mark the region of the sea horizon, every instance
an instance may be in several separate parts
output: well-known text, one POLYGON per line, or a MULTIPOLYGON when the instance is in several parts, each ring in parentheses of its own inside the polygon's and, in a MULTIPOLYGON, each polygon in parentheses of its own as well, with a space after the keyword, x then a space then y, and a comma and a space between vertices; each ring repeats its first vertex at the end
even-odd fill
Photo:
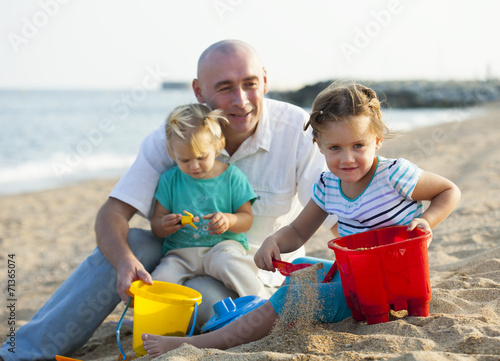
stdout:
MULTIPOLYGON (((86 89, 62 90, 32 90, 14 89, 0 91, 0 178, 0 195, 16 194, 57 188, 88 180, 119 178, 134 161, 141 142, 149 133, 162 125, 169 112, 177 105, 197 101, 190 89, 163 90, 159 89, 111 90, 107 89, 93 90, 86 89)), ((481 108, 456 108, 434 109, 421 108, 417 109, 383 109, 384 118, 391 129, 402 131, 469 118, 479 113, 481 108)), ((310 108, 304 108, 308 113, 310 108)))

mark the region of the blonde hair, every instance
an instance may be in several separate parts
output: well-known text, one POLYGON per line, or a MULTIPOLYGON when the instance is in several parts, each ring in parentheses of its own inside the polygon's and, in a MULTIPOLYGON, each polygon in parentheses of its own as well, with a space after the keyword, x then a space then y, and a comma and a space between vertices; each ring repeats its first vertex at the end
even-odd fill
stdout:
POLYGON ((382 120, 382 114, 380 110, 381 103, 378 98, 374 90, 360 84, 354 83, 344 84, 336 82, 332 84, 318 94, 313 103, 312 110, 309 120, 304 127, 304 130, 311 126, 315 141, 322 132, 322 130, 327 122, 335 122, 346 121, 353 131, 357 132, 356 123, 349 121, 358 116, 368 116, 371 120, 369 130, 375 135, 382 139, 390 138, 393 134, 382 120))
POLYGON ((194 156, 200 157, 206 152, 204 139, 203 135, 209 134, 210 138, 210 143, 219 154, 225 146, 225 140, 221 127, 229 123, 221 110, 211 110, 208 106, 201 104, 188 104, 175 107, 167 118, 165 127, 166 137, 166 147, 170 156, 174 159, 174 153, 172 147, 172 140, 176 137, 186 143, 194 156))

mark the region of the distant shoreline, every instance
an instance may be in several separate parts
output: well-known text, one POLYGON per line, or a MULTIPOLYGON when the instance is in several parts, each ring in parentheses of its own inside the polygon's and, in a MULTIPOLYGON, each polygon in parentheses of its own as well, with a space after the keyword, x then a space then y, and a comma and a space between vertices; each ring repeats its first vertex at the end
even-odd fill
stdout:
MULTIPOLYGON (((358 82, 370 87, 376 91, 384 106, 394 108, 444 108, 473 106, 500 100, 500 79, 494 79, 486 81, 431 81, 417 80, 395 81, 360 81, 358 82)), ((335 81, 331 80, 305 86, 297 91, 269 91, 268 96, 274 99, 286 101, 301 107, 311 107, 316 95, 335 81)))

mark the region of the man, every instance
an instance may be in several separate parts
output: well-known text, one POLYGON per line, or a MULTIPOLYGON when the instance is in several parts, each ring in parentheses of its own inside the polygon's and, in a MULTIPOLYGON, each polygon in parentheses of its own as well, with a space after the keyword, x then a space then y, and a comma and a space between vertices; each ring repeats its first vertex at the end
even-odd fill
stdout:
MULTIPOLYGON (((311 187, 317 175, 325 168, 324 159, 314 145, 310 134, 303 131, 303 125, 308 116, 302 109, 289 104, 263 98, 268 91, 267 74, 255 50, 241 41, 227 40, 211 45, 199 58, 197 79, 193 80, 193 89, 198 101, 223 111, 230 123, 224 130, 226 146, 219 159, 238 166, 247 176, 258 197, 253 205, 254 223, 247 236, 251 249, 254 254, 264 239, 282 226, 291 222, 310 198, 311 187)), ((131 295, 128 290, 131 283, 139 279, 151 284, 150 273, 162 258, 161 240, 154 237, 150 231, 129 228, 129 222, 134 214, 150 215, 157 183, 161 174, 174 165, 166 150, 164 130, 162 126, 150 134, 143 142, 136 161, 120 180, 98 213, 95 228, 98 247, 73 273, 29 322, 18 330, 16 337, 16 354, 8 352, 8 343, 4 344, 0 352, 5 361, 18 360, 42 360, 53 359, 55 354, 70 355, 82 346, 121 300, 125 301, 131 295)), ((184 284, 201 292, 203 297, 199 316, 201 325, 209 319, 214 303, 229 296, 239 297, 211 277, 196 277, 184 284)), ((262 272, 259 276, 271 294, 281 281, 275 274, 262 272)), ((324 223, 327 230, 336 224, 334 218, 324 223)), ((288 258, 305 254, 302 250, 288 258)))

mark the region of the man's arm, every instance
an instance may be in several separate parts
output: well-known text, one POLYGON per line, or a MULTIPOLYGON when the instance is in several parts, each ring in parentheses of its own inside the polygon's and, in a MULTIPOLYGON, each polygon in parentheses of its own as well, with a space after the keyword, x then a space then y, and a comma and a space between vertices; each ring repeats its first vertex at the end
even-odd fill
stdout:
POLYGON ((117 290, 122 300, 126 301, 130 295, 128 290, 132 282, 140 279, 147 283, 152 283, 151 277, 134 255, 129 247, 127 239, 129 231, 129 222, 132 217, 137 211, 135 208, 117 199, 110 197, 102 206, 97 215, 95 226, 97 245, 103 254, 114 267, 117 273, 117 290))

